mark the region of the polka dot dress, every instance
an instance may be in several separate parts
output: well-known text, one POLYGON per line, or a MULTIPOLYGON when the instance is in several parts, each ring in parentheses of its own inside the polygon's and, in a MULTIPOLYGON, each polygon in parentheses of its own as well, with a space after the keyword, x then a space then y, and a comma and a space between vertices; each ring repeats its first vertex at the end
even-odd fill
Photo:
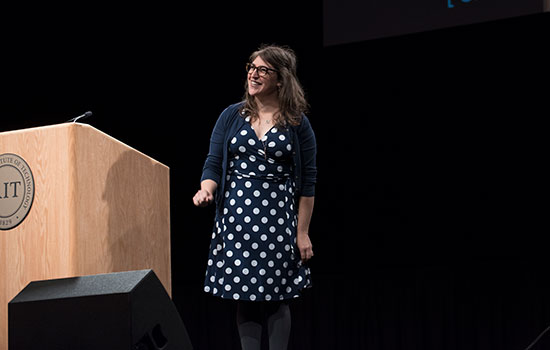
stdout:
POLYGON ((229 165, 223 204, 223 212, 216 220, 212 237, 204 287, 205 291, 226 299, 257 301, 281 300, 299 297, 301 289, 311 287, 310 270, 302 264, 296 244, 296 232, 297 220, 292 173, 293 156, 291 142, 287 131, 272 127, 260 140, 256 135, 247 116, 243 128, 230 140, 229 151, 229 165))

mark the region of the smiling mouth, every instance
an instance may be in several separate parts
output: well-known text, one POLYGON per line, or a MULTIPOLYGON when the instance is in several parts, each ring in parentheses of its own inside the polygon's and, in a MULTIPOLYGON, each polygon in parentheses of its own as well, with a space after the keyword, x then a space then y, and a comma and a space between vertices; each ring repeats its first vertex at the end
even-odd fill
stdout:
POLYGON ((251 80, 250 83, 250 85, 254 86, 258 86, 263 85, 259 82, 254 80, 251 80))

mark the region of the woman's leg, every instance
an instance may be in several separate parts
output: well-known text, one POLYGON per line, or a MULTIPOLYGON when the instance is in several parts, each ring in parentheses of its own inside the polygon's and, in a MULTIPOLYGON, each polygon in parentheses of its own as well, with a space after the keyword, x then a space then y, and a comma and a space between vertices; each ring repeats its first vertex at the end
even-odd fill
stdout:
POLYGON ((237 324, 241 342, 242 350, 261 350, 262 321, 264 316, 263 313, 263 309, 261 304, 257 302, 250 302, 240 301, 237 305, 237 324))
POLYGON ((269 350, 286 350, 288 345, 291 328, 291 316, 289 304, 286 302, 275 302, 266 307, 269 342, 269 350))

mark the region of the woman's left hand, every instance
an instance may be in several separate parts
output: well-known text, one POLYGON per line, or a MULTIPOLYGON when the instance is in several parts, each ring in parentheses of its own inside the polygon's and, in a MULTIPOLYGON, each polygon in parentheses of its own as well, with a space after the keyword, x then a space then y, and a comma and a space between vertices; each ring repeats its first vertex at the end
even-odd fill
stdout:
POLYGON ((313 257, 313 255, 312 244, 308 234, 306 233, 301 233, 303 234, 298 233, 297 236, 297 245, 300 252, 300 254, 302 262, 306 262, 313 257))

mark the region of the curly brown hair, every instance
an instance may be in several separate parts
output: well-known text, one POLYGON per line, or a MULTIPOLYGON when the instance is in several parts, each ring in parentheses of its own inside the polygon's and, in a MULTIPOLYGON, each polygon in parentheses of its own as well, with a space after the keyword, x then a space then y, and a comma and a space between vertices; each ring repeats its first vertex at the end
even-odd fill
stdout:
MULTIPOLYGON (((274 118, 274 125, 285 126, 288 124, 294 126, 299 125, 302 119, 302 114, 307 112, 308 104, 306 100, 304 91, 296 75, 297 60, 294 51, 288 47, 271 44, 272 45, 263 45, 256 51, 250 55, 249 62, 251 62, 259 56, 276 70, 280 87, 278 91, 279 112, 274 118)), ((248 94, 248 82, 246 79, 245 84, 245 92, 243 100, 244 103, 241 109, 253 119, 258 118, 258 110, 257 105, 253 97, 248 94)))

